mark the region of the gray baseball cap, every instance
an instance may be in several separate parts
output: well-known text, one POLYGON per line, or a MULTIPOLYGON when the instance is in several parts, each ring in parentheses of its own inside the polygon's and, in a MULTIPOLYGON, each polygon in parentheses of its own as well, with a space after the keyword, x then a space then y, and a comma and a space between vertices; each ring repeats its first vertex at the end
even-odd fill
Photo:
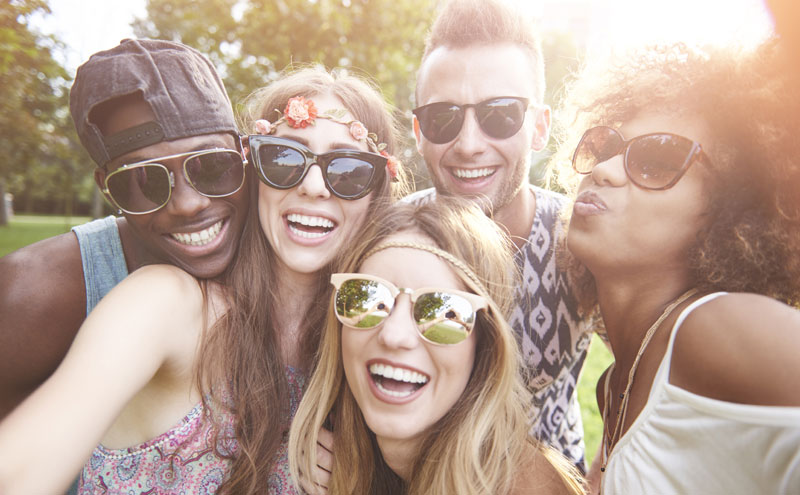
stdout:
POLYGON ((176 42, 142 39, 125 39, 117 47, 94 54, 77 71, 70 93, 70 110, 80 141, 100 168, 125 153, 160 142, 206 134, 221 133, 238 134, 231 104, 221 79, 208 59, 195 49, 176 42), (155 114, 155 120, 108 136, 103 136, 99 128, 89 120, 90 112, 100 103, 139 92, 155 114))

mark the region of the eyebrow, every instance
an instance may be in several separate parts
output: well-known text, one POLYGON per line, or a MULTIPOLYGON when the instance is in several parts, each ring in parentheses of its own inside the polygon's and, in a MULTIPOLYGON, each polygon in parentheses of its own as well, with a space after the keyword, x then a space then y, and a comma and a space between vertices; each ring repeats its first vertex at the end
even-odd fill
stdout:
MULTIPOLYGON (((364 151, 356 145, 352 143, 338 142, 333 142, 328 145, 328 151, 331 151, 341 149, 349 150, 364 151)), ((291 135, 284 135, 279 137, 292 140, 297 142, 310 149, 309 141, 305 138, 299 136, 291 135)))

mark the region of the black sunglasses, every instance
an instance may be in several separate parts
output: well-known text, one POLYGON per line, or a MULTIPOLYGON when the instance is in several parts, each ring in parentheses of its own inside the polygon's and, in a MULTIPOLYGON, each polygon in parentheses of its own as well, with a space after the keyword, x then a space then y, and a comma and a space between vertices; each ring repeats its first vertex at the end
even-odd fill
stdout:
POLYGON ((336 197, 347 200, 354 200, 366 196, 375 186, 384 180, 388 158, 376 153, 356 150, 335 150, 317 155, 301 144, 291 139, 261 135, 252 135, 248 138, 250 150, 250 156, 263 182, 276 189, 287 189, 295 187, 302 182, 311 166, 317 164, 321 169, 327 189, 336 197))
POLYGON ((444 144, 456 139, 463 125, 466 109, 474 108, 477 121, 483 133, 495 139, 506 139, 517 133, 523 124, 525 115, 529 105, 529 99, 520 97, 505 96, 493 98, 474 104, 466 104, 460 105, 448 102, 440 102, 432 103, 416 108, 412 112, 419 122, 420 130, 426 139, 435 144, 444 144))
POLYGON ((182 164, 184 176, 189 185, 201 195, 212 198, 226 197, 235 193, 243 186, 245 175, 245 162, 238 151, 227 149, 208 149, 210 150, 192 151, 123 165, 106 175, 102 192, 107 196, 113 205, 128 214, 137 215, 155 212, 163 207, 169 202, 175 183, 174 174, 162 162, 173 159, 185 157, 182 164))
POLYGON ((683 136, 664 132, 641 135, 626 141, 617 130, 603 125, 589 129, 585 132, 573 155, 573 169, 580 174, 589 174, 596 165, 622 153, 625 173, 632 183, 643 189, 658 190, 669 189, 675 185, 695 161, 711 163, 700 144, 683 136))

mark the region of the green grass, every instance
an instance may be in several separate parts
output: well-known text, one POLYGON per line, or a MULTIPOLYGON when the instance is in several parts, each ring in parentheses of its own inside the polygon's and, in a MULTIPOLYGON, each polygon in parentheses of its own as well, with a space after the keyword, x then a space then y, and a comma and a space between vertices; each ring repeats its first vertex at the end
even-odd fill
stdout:
MULTIPOLYGON (((602 423, 601 416, 598 410, 595 393, 595 386, 600 375, 612 361, 611 354, 599 338, 594 337, 591 343, 587 359, 578 384, 578 398, 580 403, 585 435, 587 463, 591 461, 597 450, 602 434, 602 423)), ((76 217, 15 215, 8 225, 0 227, 0 256, 3 256, 21 247, 52 236, 67 232, 71 227, 88 221, 89 217, 76 217)))
POLYGON ((87 217, 44 216, 34 215, 22 215, 16 214, 10 221, 8 225, 0 227, 0 256, 4 256, 15 250, 43 239, 67 232, 74 226, 91 220, 87 217))
POLYGON ((585 436, 587 467, 596 453, 602 437, 602 419, 596 402, 596 384, 601 374, 613 360, 611 353, 606 346, 598 337, 594 336, 590 346, 586 362, 578 383, 578 399, 580 404, 585 436))

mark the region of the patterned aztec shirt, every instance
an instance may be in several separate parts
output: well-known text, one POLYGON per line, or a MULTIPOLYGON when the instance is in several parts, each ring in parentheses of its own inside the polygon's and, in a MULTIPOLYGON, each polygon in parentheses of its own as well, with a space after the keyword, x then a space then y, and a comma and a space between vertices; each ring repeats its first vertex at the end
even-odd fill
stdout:
MULTIPOLYGON (((560 232, 559 215, 567 200, 563 195, 530 185, 536 197, 536 211, 528 241, 516 255, 515 260, 522 273, 522 280, 515 292, 515 303, 508 320, 515 332, 522 355, 526 385, 534 397, 528 408, 531 423, 530 434, 559 450, 582 471, 586 472, 582 422, 577 398, 577 382, 591 339, 591 327, 578 317, 576 300, 567 284, 566 277, 555 265, 555 248, 560 232)), ((424 203, 436 197, 433 188, 417 192, 403 199, 404 202, 424 203)))
MULTIPOLYGON (((234 420, 231 414, 215 412, 222 430, 214 447, 215 431, 201 402, 174 427, 155 438, 136 446, 124 449, 111 450, 99 445, 93 452, 81 475, 78 495, 214 495, 228 475, 231 462, 227 456, 237 453, 238 447, 234 432, 234 420)), ((271 495, 297 495, 289 473, 287 440, 290 417, 286 422, 283 440, 276 454, 276 459, 269 477, 267 493, 271 495)), ((303 374, 288 366, 286 373, 289 385, 291 417, 295 413, 301 398, 305 380, 303 374)))

